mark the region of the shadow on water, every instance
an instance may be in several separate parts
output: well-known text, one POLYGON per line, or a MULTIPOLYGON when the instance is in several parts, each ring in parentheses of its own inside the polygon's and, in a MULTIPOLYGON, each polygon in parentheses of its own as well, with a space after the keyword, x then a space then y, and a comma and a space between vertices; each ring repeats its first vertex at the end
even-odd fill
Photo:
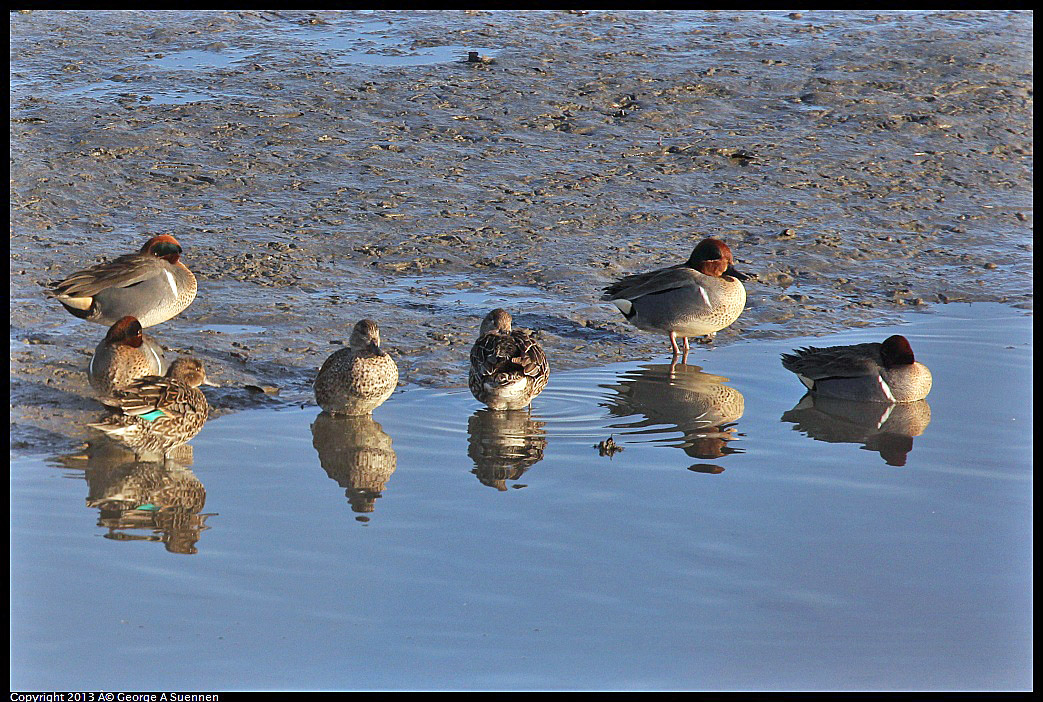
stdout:
POLYGON ((468 454, 475 466, 472 472, 482 484, 503 491, 507 490, 506 481, 515 481, 514 488, 526 487, 516 483, 528 469, 543 459, 547 443, 545 426, 547 422, 535 420, 527 410, 496 411, 488 409, 479 409, 468 420, 468 454))

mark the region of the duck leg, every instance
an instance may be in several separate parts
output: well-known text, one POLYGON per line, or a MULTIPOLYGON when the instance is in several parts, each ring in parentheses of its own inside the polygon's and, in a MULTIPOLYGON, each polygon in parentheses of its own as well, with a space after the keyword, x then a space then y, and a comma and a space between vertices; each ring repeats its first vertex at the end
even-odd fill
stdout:
POLYGON ((677 335, 675 331, 670 331, 669 336, 671 343, 673 354, 675 357, 681 354, 681 350, 677 343, 677 335))

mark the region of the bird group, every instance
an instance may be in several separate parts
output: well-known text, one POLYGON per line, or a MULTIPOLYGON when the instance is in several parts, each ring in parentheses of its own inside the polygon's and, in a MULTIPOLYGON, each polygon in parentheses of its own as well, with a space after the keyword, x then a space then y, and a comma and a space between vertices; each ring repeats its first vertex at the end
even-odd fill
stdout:
POLYGON ((159 324, 176 316, 194 300, 197 290, 196 276, 179 260, 183 249, 173 236, 161 235, 150 238, 139 251, 78 271, 62 281, 50 283, 47 294, 60 302, 71 314, 83 320, 111 326, 90 359, 87 371, 90 384, 98 392, 100 401, 115 413, 90 426, 143 453, 157 452, 167 457, 171 450, 189 441, 202 429, 210 410, 199 385, 216 385, 207 379, 201 360, 183 356, 168 365, 160 346, 143 332, 143 328, 159 324))
MULTIPOLYGON (((196 296, 196 278, 180 260, 182 249, 173 236, 153 236, 137 251, 83 270, 49 286, 48 293, 77 318, 111 326, 90 360, 88 375, 102 402, 118 411, 112 417, 91 425, 130 445, 135 442, 166 453, 197 434, 208 414, 208 405, 198 386, 210 383, 199 359, 182 357, 167 366, 161 349, 142 329, 170 320, 186 308, 196 296)), ((626 276, 605 287, 601 300, 613 303, 633 327, 668 336, 674 357, 688 353, 690 336, 710 342, 717 332, 734 323, 745 309, 746 293, 742 281, 750 278, 735 269, 731 249, 720 239, 706 238, 698 244, 684 263, 626 276)), ((862 402, 906 403, 924 399, 932 387, 929 369, 915 360, 909 341, 897 334, 880 343, 801 349, 782 356, 782 366, 795 373, 812 394, 862 402)), ((471 352, 467 385, 474 397, 494 411, 528 408, 548 383, 550 365, 534 332, 513 326, 511 313, 499 307, 486 314, 471 352)), ((366 416, 388 399, 397 387, 399 374, 395 361, 382 349, 378 323, 366 318, 354 325, 348 346, 333 353, 322 365, 313 384, 318 405, 331 415, 366 416)))

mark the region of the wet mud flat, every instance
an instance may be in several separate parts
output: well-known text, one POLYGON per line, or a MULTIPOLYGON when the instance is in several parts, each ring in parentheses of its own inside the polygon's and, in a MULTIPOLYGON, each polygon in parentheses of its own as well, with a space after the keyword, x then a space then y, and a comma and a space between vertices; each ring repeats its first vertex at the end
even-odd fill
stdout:
POLYGON ((197 354, 224 388, 208 394, 216 414, 248 407, 310 403, 313 374, 361 317, 375 318, 406 383, 448 388, 464 384, 467 354, 482 316, 494 305, 510 308, 519 325, 539 330, 554 371, 663 354, 667 341, 628 327, 613 307, 598 302, 601 287, 623 274, 681 262, 704 235, 725 238, 744 272, 755 273, 745 314, 716 340, 807 335, 894 321, 912 306, 951 301, 991 301, 1032 308, 1032 15, 1018 12, 743 13, 721 12, 11 12, 11 448, 37 453, 84 439, 83 418, 97 416, 83 369, 105 328, 75 320, 42 294, 42 283, 137 248, 152 234, 173 233, 185 248, 184 261, 199 277, 199 297, 183 314, 149 332, 172 353, 197 354))

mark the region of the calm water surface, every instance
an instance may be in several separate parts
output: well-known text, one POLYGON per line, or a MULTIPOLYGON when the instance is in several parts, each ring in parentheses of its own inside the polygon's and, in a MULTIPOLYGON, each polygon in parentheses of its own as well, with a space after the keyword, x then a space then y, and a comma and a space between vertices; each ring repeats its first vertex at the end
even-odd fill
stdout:
POLYGON ((753 341, 691 352, 688 365, 671 368, 666 357, 555 375, 529 414, 483 411, 465 390, 403 389, 365 421, 335 421, 313 408, 242 412, 213 419, 167 469, 135 462, 112 448, 92 446, 89 458, 45 457, 12 459, 12 689, 476 689, 1029 689, 1031 684, 1031 315, 998 304, 946 305, 897 327, 854 330, 816 339, 753 341), (895 409, 813 405, 777 356, 795 346, 878 341, 903 332, 936 378, 926 407, 895 409), (602 456, 596 446, 610 437, 624 450, 602 456))

